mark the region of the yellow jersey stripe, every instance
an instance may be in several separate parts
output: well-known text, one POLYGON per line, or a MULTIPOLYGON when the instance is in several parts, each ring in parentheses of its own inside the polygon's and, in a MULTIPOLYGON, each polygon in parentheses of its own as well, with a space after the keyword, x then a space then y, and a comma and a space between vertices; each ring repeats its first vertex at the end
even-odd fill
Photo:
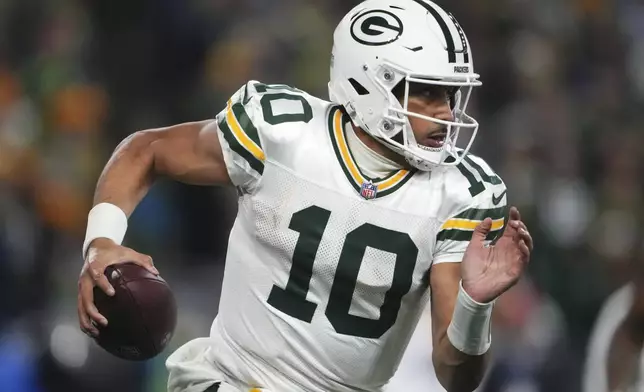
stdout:
POLYGON ((227 106, 226 118, 227 122, 231 129, 235 137, 244 148, 249 152, 257 159, 264 163, 265 160, 265 155, 262 149, 249 138, 244 131, 240 125, 232 110, 232 100, 229 100, 227 106))
MULTIPOLYGON (((361 184, 367 181, 360 172, 357 166, 351 157, 343 130, 342 117, 342 111, 338 110, 334 115, 334 133, 344 163, 356 183, 361 184)), ((399 171, 390 178, 374 183, 377 187, 379 192, 384 191, 397 185, 410 173, 409 171, 404 169, 399 171)))
POLYGON ((351 158, 346 141, 344 138, 344 135, 342 127, 342 111, 337 110, 334 116, 334 134, 338 143, 341 155, 345 165, 349 170, 354 180, 359 184, 365 183, 365 180, 360 173, 357 167, 351 158))
POLYGON ((383 191, 396 185, 409 174, 409 171, 405 170, 401 170, 389 179, 377 185, 379 191, 383 191))
MULTIPOLYGON (((481 221, 477 221, 460 219, 449 219, 441 228, 441 230, 449 230, 453 229, 473 231, 476 227, 481 221)), ((503 228, 505 219, 501 218, 492 221, 492 231, 499 230, 503 228)))

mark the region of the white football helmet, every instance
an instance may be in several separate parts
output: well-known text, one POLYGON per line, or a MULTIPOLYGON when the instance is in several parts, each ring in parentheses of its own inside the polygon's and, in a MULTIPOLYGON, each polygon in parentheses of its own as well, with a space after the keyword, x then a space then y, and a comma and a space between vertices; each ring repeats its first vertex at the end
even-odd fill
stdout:
POLYGON ((468 41, 461 27, 454 17, 432 2, 425 0, 365 0, 346 15, 335 30, 331 64, 331 75, 328 92, 332 101, 343 105, 354 123, 389 148, 404 156, 412 166, 425 171, 441 166, 458 164, 470 149, 478 131, 478 122, 465 112, 473 87, 480 86, 479 75, 475 73, 468 41), (451 99, 454 121, 446 121, 416 113, 407 110, 410 87, 417 83, 427 85, 452 86, 459 90, 451 99), (409 121, 409 115, 444 125, 448 128, 443 147, 433 148, 421 145, 416 140, 409 121), (456 144, 460 131, 465 128, 471 130, 471 136, 463 151, 457 153, 456 144), (405 86, 402 105, 391 90, 404 80, 405 86))

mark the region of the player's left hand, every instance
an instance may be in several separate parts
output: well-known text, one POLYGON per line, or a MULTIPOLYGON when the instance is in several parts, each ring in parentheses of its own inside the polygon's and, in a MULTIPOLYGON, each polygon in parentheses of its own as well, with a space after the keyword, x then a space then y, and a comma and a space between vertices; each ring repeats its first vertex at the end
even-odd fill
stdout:
POLYGON ((516 207, 511 207, 509 217, 509 221, 502 236, 495 244, 486 246, 485 239, 492 226, 492 220, 488 217, 476 227, 461 264, 462 285, 466 293, 474 300, 481 303, 488 303, 495 299, 507 290, 516 284, 528 264, 533 246, 533 241, 516 207))

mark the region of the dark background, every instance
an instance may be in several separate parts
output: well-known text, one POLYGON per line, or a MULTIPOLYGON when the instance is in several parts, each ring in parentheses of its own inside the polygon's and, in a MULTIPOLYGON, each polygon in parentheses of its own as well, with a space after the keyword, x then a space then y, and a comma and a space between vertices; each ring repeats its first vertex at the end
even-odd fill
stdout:
MULTIPOLYGON (((180 323, 170 349, 155 360, 139 365, 119 361, 102 352, 78 330, 76 316, 76 283, 81 264, 80 249, 95 182, 110 153, 121 139, 137 130, 212 117, 224 107, 226 98, 249 79, 293 85, 325 98, 332 30, 356 0, 153 0, 104 1, 94 0, 0 0, 0 299, 0 392, 81 391, 164 391, 166 376, 163 362, 170 351, 193 337, 206 335, 216 311, 228 231, 236 213, 235 193, 227 190, 192 187, 161 181, 132 216, 126 244, 151 255, 180 300, 180 323)), ((644 2, 637 0, 443 0, 464 27, 472 46, 475 63, 485 85, 476 91, 471 111, 482 124, 474 151, 489 161, 508 184, 510 202, 520 207, 537 243, 529 276, 499 302, 495 323, 496 366, 486 390, 502 392, 518 381, 537 391, 577 391, 586 340, 601 301, 629 277, 625 268, 641 238, 638 234, 642 213, 642 106, 644 95, 644 2)))

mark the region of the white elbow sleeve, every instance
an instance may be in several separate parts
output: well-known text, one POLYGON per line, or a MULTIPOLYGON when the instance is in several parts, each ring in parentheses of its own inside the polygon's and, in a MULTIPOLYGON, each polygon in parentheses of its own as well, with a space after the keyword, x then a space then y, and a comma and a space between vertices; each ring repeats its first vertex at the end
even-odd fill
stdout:
POLYGON ((128 223, 127 215, 118 206, 108 203, 100 203, 93 207, 89 213, 87 227, 86 235, 82 250, 83 259, 85 259, 90 244, 94 239, 101 238, 107 238, 120 245, 122 242, 127 231, 128 223))
POLYGON ((472 355, 481 355, 487 352, 491 344, 491 319, 494 302, 482 304, 475 301, 463 290, 462 281, 459 285, 459 289, 452 319, 448 327, 447 334, 448 338, 454 347, 465 354, 472 355))

